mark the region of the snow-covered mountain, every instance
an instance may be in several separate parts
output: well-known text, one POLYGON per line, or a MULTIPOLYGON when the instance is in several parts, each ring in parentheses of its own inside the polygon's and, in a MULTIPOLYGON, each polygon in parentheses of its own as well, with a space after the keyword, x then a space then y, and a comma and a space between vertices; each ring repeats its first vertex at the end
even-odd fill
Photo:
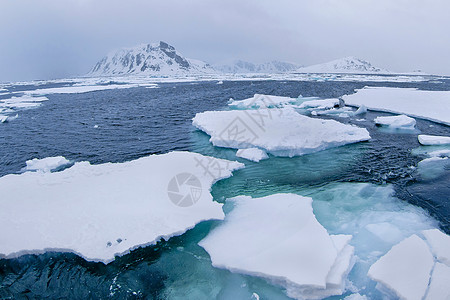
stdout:
POLYGON ((218 71, 224 73, 285 73, 292 72, 298 69, 299 65, 291 63, 279 61, 273 61, 265 63, 257 64, 246 61, 240 60, 236 60, 229 63, 213 65, 213 68, 218 71))
POLYGON ((162 41, 158 43, 144 44, 130 48, 124 48, 109 54, 97 63, 87 75, 91 76, 122 75, 132 74, 139 75, 156 75, 160 76, 169 75, 187 75, 196 74, 215 73, 217 72, 206 63, 202 61, 186 58, 172 46, 162 41))
POLYGON ((303 73, 343 73, 366 74, 371 74, 375 73, 380 74, 387 74, 391 73, 390 71, 374 66, 370 63, 366 61, 353 57, 347 57, 335 60, 326 63, 314 65, 306 67, 299 68, 296 72, 303 73))

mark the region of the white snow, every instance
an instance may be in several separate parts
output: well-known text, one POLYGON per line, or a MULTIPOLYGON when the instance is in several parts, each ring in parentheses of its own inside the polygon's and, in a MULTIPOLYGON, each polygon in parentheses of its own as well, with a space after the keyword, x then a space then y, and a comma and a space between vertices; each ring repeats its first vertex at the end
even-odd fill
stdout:
POLYGON ((261 160, 269 158, 266 152, 260 149, 256 148, 248 148, 246 149, 239 149, 236 154, 237 157, 240 157, 251 161, 258 162, 261 160))
POLYGON ((400 129, 415 130, 416 120, 412 118, 405 115, 399 115, 397 116, 393 116, 379 117, 375 118, 374 122, 378 125, 380 126, 384 126, 388 127, 392 129, 400 129))
POLYGON ((231 171, 243 167, 240 163, 217 159, 190 152, 172 152, 161 155, 153 155, 128 162, 92 165, 87 162, 80 162, 63 171, 54 173, 26 172, 19 175, 7 175, 0 178, 0 189, 2 193, 0 200, 0 253, 8 258, 28 253, 40 253, 46 251, 66 251, 75 253, 91 261, 111 262, 116 255, 122 255, 138 247, 153 244, 161 238, 167 239, 173 236, 182 234, 203 220, 223 219, 222 204, 214 202, 209 191, 212 184, 218 180, 232 175, 231 171))
POLYGON ((232 108, 237 109, 251 109, 268 108, 272 108, 276 107, 278 108, 283 107, 290 104, 295 104, 297 101, 297 99, 288 97, 277 96, 271 95, 256 94, 251 98, 240 100, 235 100, 231 101, 228 105, 232 108))
POLYGON ((450 144, 450 137, 446 136, 442 136, 422 135, 418 135, 418 140, 420 144, 425 145, 443 145, 450 144))
POLYGON ((434 264, 434 259, 426 243, 420 238, 414 234, 393 247, 387 254, 383 256, 375 263, 370 268, 368 274, 369 277, 381 283, 396 293, 396 295, 402 299, 415 299, 419 300, 423 298, 427 290, 429 281, 430 274, 434 264))
POLYGON ((315 119, 299 114, 291 107, 280 109, 237 110, 227 111, 210 111, 196 114, 193 120, 193 125, 211 136, 210 140, 215 146, 239 149, 257 147, 277 156, 293 156, 307 154, 342 145, 370 140, 370 135, 366 129, 344 124, 333 120, 325 120, 315 119))
POLYGON ((313 199, 293 194, 277 194, 259 198, 254 198, 242 196, 227 200, 235 206, 227 215, 224 222, 209 233, 207 237, 200 241, 199 245, 207 251, 211 258, 213 266, 227 269, 231 271, 265 278, 287 289, 288 296, 300 299, 306 295, 313 298, 343 293, 338 287, 343 285, 343 278, 351 266, 352 247, 347 244, 352 236, 330 236, 314 216, 311 204, 313 199))
POLYGON ((27 171, 31 171, 50 172, 63 166, 70 164, 70 161, 65 158, 62 156, 59 156, 55 157, 49 157, 41 159, 34 158, 34 159, 26 161, 26 166, 24 170, 27 171))
POLYGON ((449 287, 450 279, 450 267, 444 264, 440 263, 436 263, 431 277, 431 281, 429 289, 425 299, 429 300, 442 299, 446 299, 446 300, 450 299, 450 285, 449 287))
POLYGON ((437 229, 426 230, 422 231, 423 234, 437 260, 445 264, 450 267, 450 236, 449 236, 437 229))
POLYGON ((364 105, 369 109, 404 114, 415 117, 426 119, 445 124, 450 125, 450 91, 426 91, 413 88, 370 87, 366 87, 360 89, 354 94, 344 96, 343 98, 348 105, 359 106, 364 105))

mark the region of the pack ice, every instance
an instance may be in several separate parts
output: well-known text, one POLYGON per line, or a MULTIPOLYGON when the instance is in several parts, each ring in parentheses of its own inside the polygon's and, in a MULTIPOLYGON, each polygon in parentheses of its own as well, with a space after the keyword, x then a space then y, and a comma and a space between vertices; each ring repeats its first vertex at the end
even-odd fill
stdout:
POLYGON ((450 91, 429 91, 419 90, 415 88, 400 88, 378 87, 366 87, 360 89, 354 94, 344 96, 343 98, 347 104, 357 106, 365 105, 368 109, 397 113, 400 113, 433 121, 445 124, 450 125, 450 91))
POLYGON ((323 120, 311 118, 300 114, 290 107, 279 109, 266 109, 219 111, 209 111, 197 114, 193 119, 193 125, 211 136, 210 140, 214 146, 240 149, 251 148, 263 149, 276 156, 289 156, 289 157, 311 153, 347 144, 370 140, 370 135, 366 129, 344 124, 333 120, 323 120))
POLYGON ((235 206, 227 215, 224 222, 209 233, 207 237, 200 241, 199 245, 207 251, 211 258, 213 266, 227 269, 231 271, 265 278, 272 282, 285 288, 288 296, 299 299, 323 298, 332 295, 339 295, 343 293, 345 278, 352 266, 352 260, 354 249, 349 243, 352 235, 329 235, 327 231, 315 218, 311 204, 313 199, 293 194, 276 194, 261 198, 254 198, 242 196, 226 200, 235 206))
POLYGON ((396 245, 369 268, 368 276, 382 284, 382 289, 386 288, 394 293, 398 297, 402 299, 435 299, 448 299, 450 296, 450 288, 447 286, 450 281, 450 237, 437 229, 431 229, 420 232, 424 239, 415 234, 405 239, 396 245))
POLYGON ((49 172, 53 170, 55 170, 66 165, 70 164, 70 161, 65 158, 61 156, 56 156, 58 157, 49 157, 41 159, 33 158, 35 159, 27 160, 26 163, 26 167, 23 169, 26 171, 32 171, 49 172))
POLYGON ((111 262, 118 255, 122 255, 137 247, 153 244, 162 238, 166 239, 183 233, 201 221, 213 219, 224 219, 222 204, 213 201, 209 189, 214 182, 232 175, 232 171, 241 168, 243 164, 204 156, 195 153, 183 152, 172 152, 161 155, 154 155, 123 163, 111 163, 92 165, 87 162, 78 162, 73 166, 60 172, 28 172, 18 175, 7 175, 0 178, 0 189, 2 193, 0 200, 0 254, 5 257, 16 257, 23 254, 50 251, 73 252, 91 261, 111 262))

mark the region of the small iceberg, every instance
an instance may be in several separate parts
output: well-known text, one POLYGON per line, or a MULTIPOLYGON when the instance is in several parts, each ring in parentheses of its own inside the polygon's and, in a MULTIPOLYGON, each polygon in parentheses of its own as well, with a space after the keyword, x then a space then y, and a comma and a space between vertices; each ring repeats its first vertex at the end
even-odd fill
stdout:
POLYGON ((23 171, 30 171, 49 172, 53 171, 65 166, 69 165, 71 162, 62 156, 59 156, 55 157, 49 157, 41 159, 34 158, 34 159, 26 161, 26 166, 23 171))
POLYGON ((291 105, 296 103, 297 99, 293 98, 278 96, 270 95, 256 94, 251 98, 240 100, 233 100, 228 104, 230 108, 235 109, 251 109, 272 108, 281 108, 287 105, 291 105))
POLYGON ((127 162, 92 165, 88 162, 77 162, 71 167, 59 172, 29 172, 7 175, 0 178, 0 189, 2 193, 0 200, 0 256, 10 258, 31 253, 42 253, 47 251, 70 252, 78 254, 87 260, 108 263, 114 260, 116 256, 123 255, 136 248, 153 244, 160 240, 180 235, 200 222, 213 219, 220 220, 224 218, 221 204, 214 201, 210 193, 211 185, 221 179, 232 176, 232 171, 245 167, 241 163, 208 157, 196 153, 186 152, 172 152, 162 155, 153 155, 127 162))
POLYGON ((450 144, 450 137, 446 136, 441 136, 423 135, 419 135, 418 138, 419 143, 422 145, 445 145, 450 144))
POLYGON ((353 264, 353 256, 354 248, 349 245, 352 235, 329 235, 327 231, 316 219, 311 205, 313 199, 293 194, 277 194, 259 198, 253 198, 246 196, 240 196, 226 201, 235 207, 227 215, 224 222, 209 233, 199 244, 207 251, 211 258, 213 266, 230 270, 230 271, 264 278, 275 284, 285 288, 288 296, 298 299, 309 298, 307 299, 322 298, 333 295, 341 295, 344 291, 345 279, 353 264))
POLYGON ((264 151, 260 149, 256 148, 250 148, 246 149, 239 149, 236 154, 237 157, 243 158, 251 161, 258 162, 264 159, 267 159, 268 157, 267 153, 264 151))
POLYGON ((394 130, 409 130, 407 131, 415 130, 416 120, 413 118, 409 117, 405 115, 397 115, 399 116, 394 116, 378 117, 374 119, 374 121, 377 126, 384 127, 394 130))
POLYGON ((281 109, 264 109, 220 111, 209 111, 197 114, 193 119, 193 125, 211 136, 210 140, 214 146, 239 149, 248 148, 257 148, 262 149, 275 156, 286 156, 290 157, 312 153, 330 148, 369 140, 370 136, 368 130, 352 125, 348 125, 332 120, 324 120, 312 118, 297 113, 293 108, 288 107, 281 109))

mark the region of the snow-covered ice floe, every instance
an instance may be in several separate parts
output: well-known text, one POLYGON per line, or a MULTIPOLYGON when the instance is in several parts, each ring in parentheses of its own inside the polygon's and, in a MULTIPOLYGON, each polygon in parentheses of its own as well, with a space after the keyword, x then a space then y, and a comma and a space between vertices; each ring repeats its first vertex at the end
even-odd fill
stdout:
POLYGON ((243 158, 251 161, 258 162, 261 160, 269 158, 266 152, 260 149, 256 148, 249 148, 247 149, 239 149, 236 154, 237 157, 243 158))
POLYGON ((252 97, 247 99, 241 100, 236 100, 230 99, 230 102, 228 104, 230 108, 235 109, 250 109, 271 108, 280 108, 289 105, 296 104, 298 99, 288 97, 269 95, 260 94, 256 94, 252 97))
POLYGON ((438 299, 448 299, 450 296, 450 289, 448 285, 450 281, 450 237, 437 229, 423 230, 422 233, 423 239, 414 234, 397 244, 369 268, 368 276, 382 284, 381 289, 386 288, 397 296, 402 299, 438 299))
POLYGON ((313 199, 293 194, 277 194, 261 198, 254 198, 243 196, 228 200, 235 206, 227 215, 224 222, 208 234, 199 244, 207 251, 211 258, 213 266, 227 269, 231 271, 265 278, 276 284, 286 288, 288 296, 299 299, 306 298, 311 299, 343 294, 344 288, 344 281, 352 266, 352 260, 354 248, 349 245, 351 235, 329 235, 325 228, 315 218, 311 204, 313 199))
POLYGON ((361 88, 354 94, 344 96, 343 98, 348 105, 358 106, 365 105, 368 109, 406 114, 412 116, 430 120, 448 125, 450 125, 450 91, 426 91, 413 88, 368 87, 361 88))
POLYGON ((418 138, 419 143, 422 145, 445 145, 450 144, 450 137, 446 136, 441 136, 423 135, 419 135, 418 138))
POLYGON ((180 235, 201 221, 215 219, 224 219, 222 204, 214 202, 209 191, 212 184, 220 179, 230 177, 232 171, 244 167, 241 163, 223 160, 188 152, 172 152, 161 155, 153 155, 128 162, 92 165, 87 162, 78 162, 71 167, 60 172, 26 172, 19 175, 7 175, 0 178, 0 189, 2 193, 0 200, 0 254, 8 258, 30 253, 41 253, 45 251, 73 252, 91 261, 111 262, 116 256, 125 254, 133 249, 155 243, 162 238, 166 239, 176 235, 180 235))
POLYGON ((45 97, 32 97, 28 95, 23 95, 25 96, 17 97, 13 97, 6 99, 0 100, 0 109, 4 108, 13 110, 15 109, 34 108, 40 106, 43 101, 47 101, 49 99, 45 97))
POLYGON ((311 118, 298 113, 291 107, 279 109, 266 109, 219 111, 209 111, 197 114, 193 119, 193 125, 211 136, 210 140, 215 146, 239 149, 246 148, 255 148, 263 149, 276 156, 289 156, 289 157, 311 153, 347 144, 370 140, 370 135, 366 129, 344 124, 333 120, 323 120, 311 118))
POLYGON ((65 166, 69 165, 71 162, 62 156, 59 156, 55 157, 49 157, 41 159, 34 158, 34 159, 26 161, 26 166, 23 171, 30 171, 49 172, 53 171, 65 166))
POLYGON ((378 117, 374 119, 375 124, 379 126, 386 127, 396 130, 415 130, 416 120, 413 118, 409 117, 405 115, 397 115, 399 116, 394 116, 378 117))

